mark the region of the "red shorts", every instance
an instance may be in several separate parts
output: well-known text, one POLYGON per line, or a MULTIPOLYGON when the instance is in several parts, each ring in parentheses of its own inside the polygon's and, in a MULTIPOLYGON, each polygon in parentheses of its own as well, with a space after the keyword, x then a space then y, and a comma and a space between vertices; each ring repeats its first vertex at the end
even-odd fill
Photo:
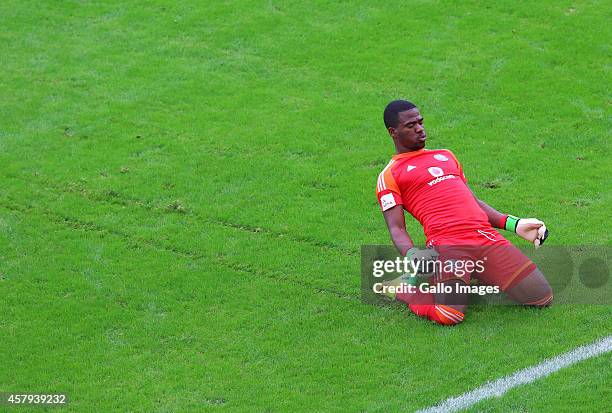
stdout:
POLYGON ((518 249, 493 228, 486 228, 471 231, 460 236, 454 236, 447 238, 438 238, 429 241, 427 245, 435 247, 439 254, 436 275, 429 280, 438 283, 448 281, 452 279, 463 279, 468 285, 472 276, 484 284, 498 286, 502 292, 517 284, 536 269, 536 265, 518 249))

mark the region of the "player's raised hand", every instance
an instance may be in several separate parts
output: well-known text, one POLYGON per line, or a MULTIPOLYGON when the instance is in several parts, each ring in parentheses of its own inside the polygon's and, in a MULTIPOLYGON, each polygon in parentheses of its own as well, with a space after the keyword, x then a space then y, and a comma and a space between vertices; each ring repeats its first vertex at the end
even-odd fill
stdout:
POLYGON ((540 247, 544 242, 548 236, 548 231, 543 221, 533 218, 520 218, 517 223, 515 231, 517 235, 526 240, 534 244, 536 249, 540 247))

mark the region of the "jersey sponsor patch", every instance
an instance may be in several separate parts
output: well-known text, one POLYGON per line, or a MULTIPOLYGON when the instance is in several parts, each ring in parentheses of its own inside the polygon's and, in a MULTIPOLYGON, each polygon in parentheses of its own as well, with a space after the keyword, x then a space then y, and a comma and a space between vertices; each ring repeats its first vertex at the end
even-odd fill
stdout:
POLYGON ((442 169, 438 167, 432 167, 428 168, 428 170, 431 175, 435 177, 439 177, 443 175, 444 173, 442 169))
POLYGON ((387 193, 389 194, 384 195, 380 198, 380 202, 382 210, 385 211, 395 206, 396 206, 396 202, 392 193, 387 193))
POLYGON ((444 175, 428 182, 428 185, 431 186, 448 179, 453 179, 457 178, 453 175, 444 175))
POLYGON ((448 161, 449 158, 444 155, 440 154, 435 154, 434 157, 436 160, 443 161, 448 161))

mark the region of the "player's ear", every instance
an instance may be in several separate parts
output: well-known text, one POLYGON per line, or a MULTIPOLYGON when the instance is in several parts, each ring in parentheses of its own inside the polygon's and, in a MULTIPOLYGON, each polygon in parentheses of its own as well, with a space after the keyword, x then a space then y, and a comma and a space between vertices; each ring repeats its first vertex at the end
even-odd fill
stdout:
POLYGON ((396 129, 392 127, 388 127, 388 130, 387 128, 389 135, 393 138, 395 138, 396 129))

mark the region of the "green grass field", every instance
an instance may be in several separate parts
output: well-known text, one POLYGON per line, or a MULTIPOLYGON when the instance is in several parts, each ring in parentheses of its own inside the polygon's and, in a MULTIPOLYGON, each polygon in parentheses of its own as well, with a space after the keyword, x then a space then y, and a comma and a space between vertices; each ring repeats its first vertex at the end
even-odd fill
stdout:
MULTIPOLYGON (((449 148, 460 158, 474 193, 501 211, 544 219, 551 231, 550 245, 612 245, 610 233, 610 103, 610 3, 602 1, 478 2, 337 2, 213 1, 209 2, 0 1, 0 230, 0 392, 67 393, 70 401, 61 411, 226 412, 413 412, 612 333, 612 306, 560 305, 541 311, 510 307, 473 307, 459 327, 443 328, 418 318, 399 305, 371 306, 360 301, 360 246, 390 242, 375 196, 376 177, 394 151, 381 119, 387 101, 404 96, 421 106, 431 148, 449 148)), ((612 356, 607 353, 472 407, 471 412, 606 411, 612 398, 612 356)), ((407 228, 416 241, 424 241, 420 225, 410 218, 407 228)), ((0 406, 8 411, 25 411, 29 408, 0 406)))

